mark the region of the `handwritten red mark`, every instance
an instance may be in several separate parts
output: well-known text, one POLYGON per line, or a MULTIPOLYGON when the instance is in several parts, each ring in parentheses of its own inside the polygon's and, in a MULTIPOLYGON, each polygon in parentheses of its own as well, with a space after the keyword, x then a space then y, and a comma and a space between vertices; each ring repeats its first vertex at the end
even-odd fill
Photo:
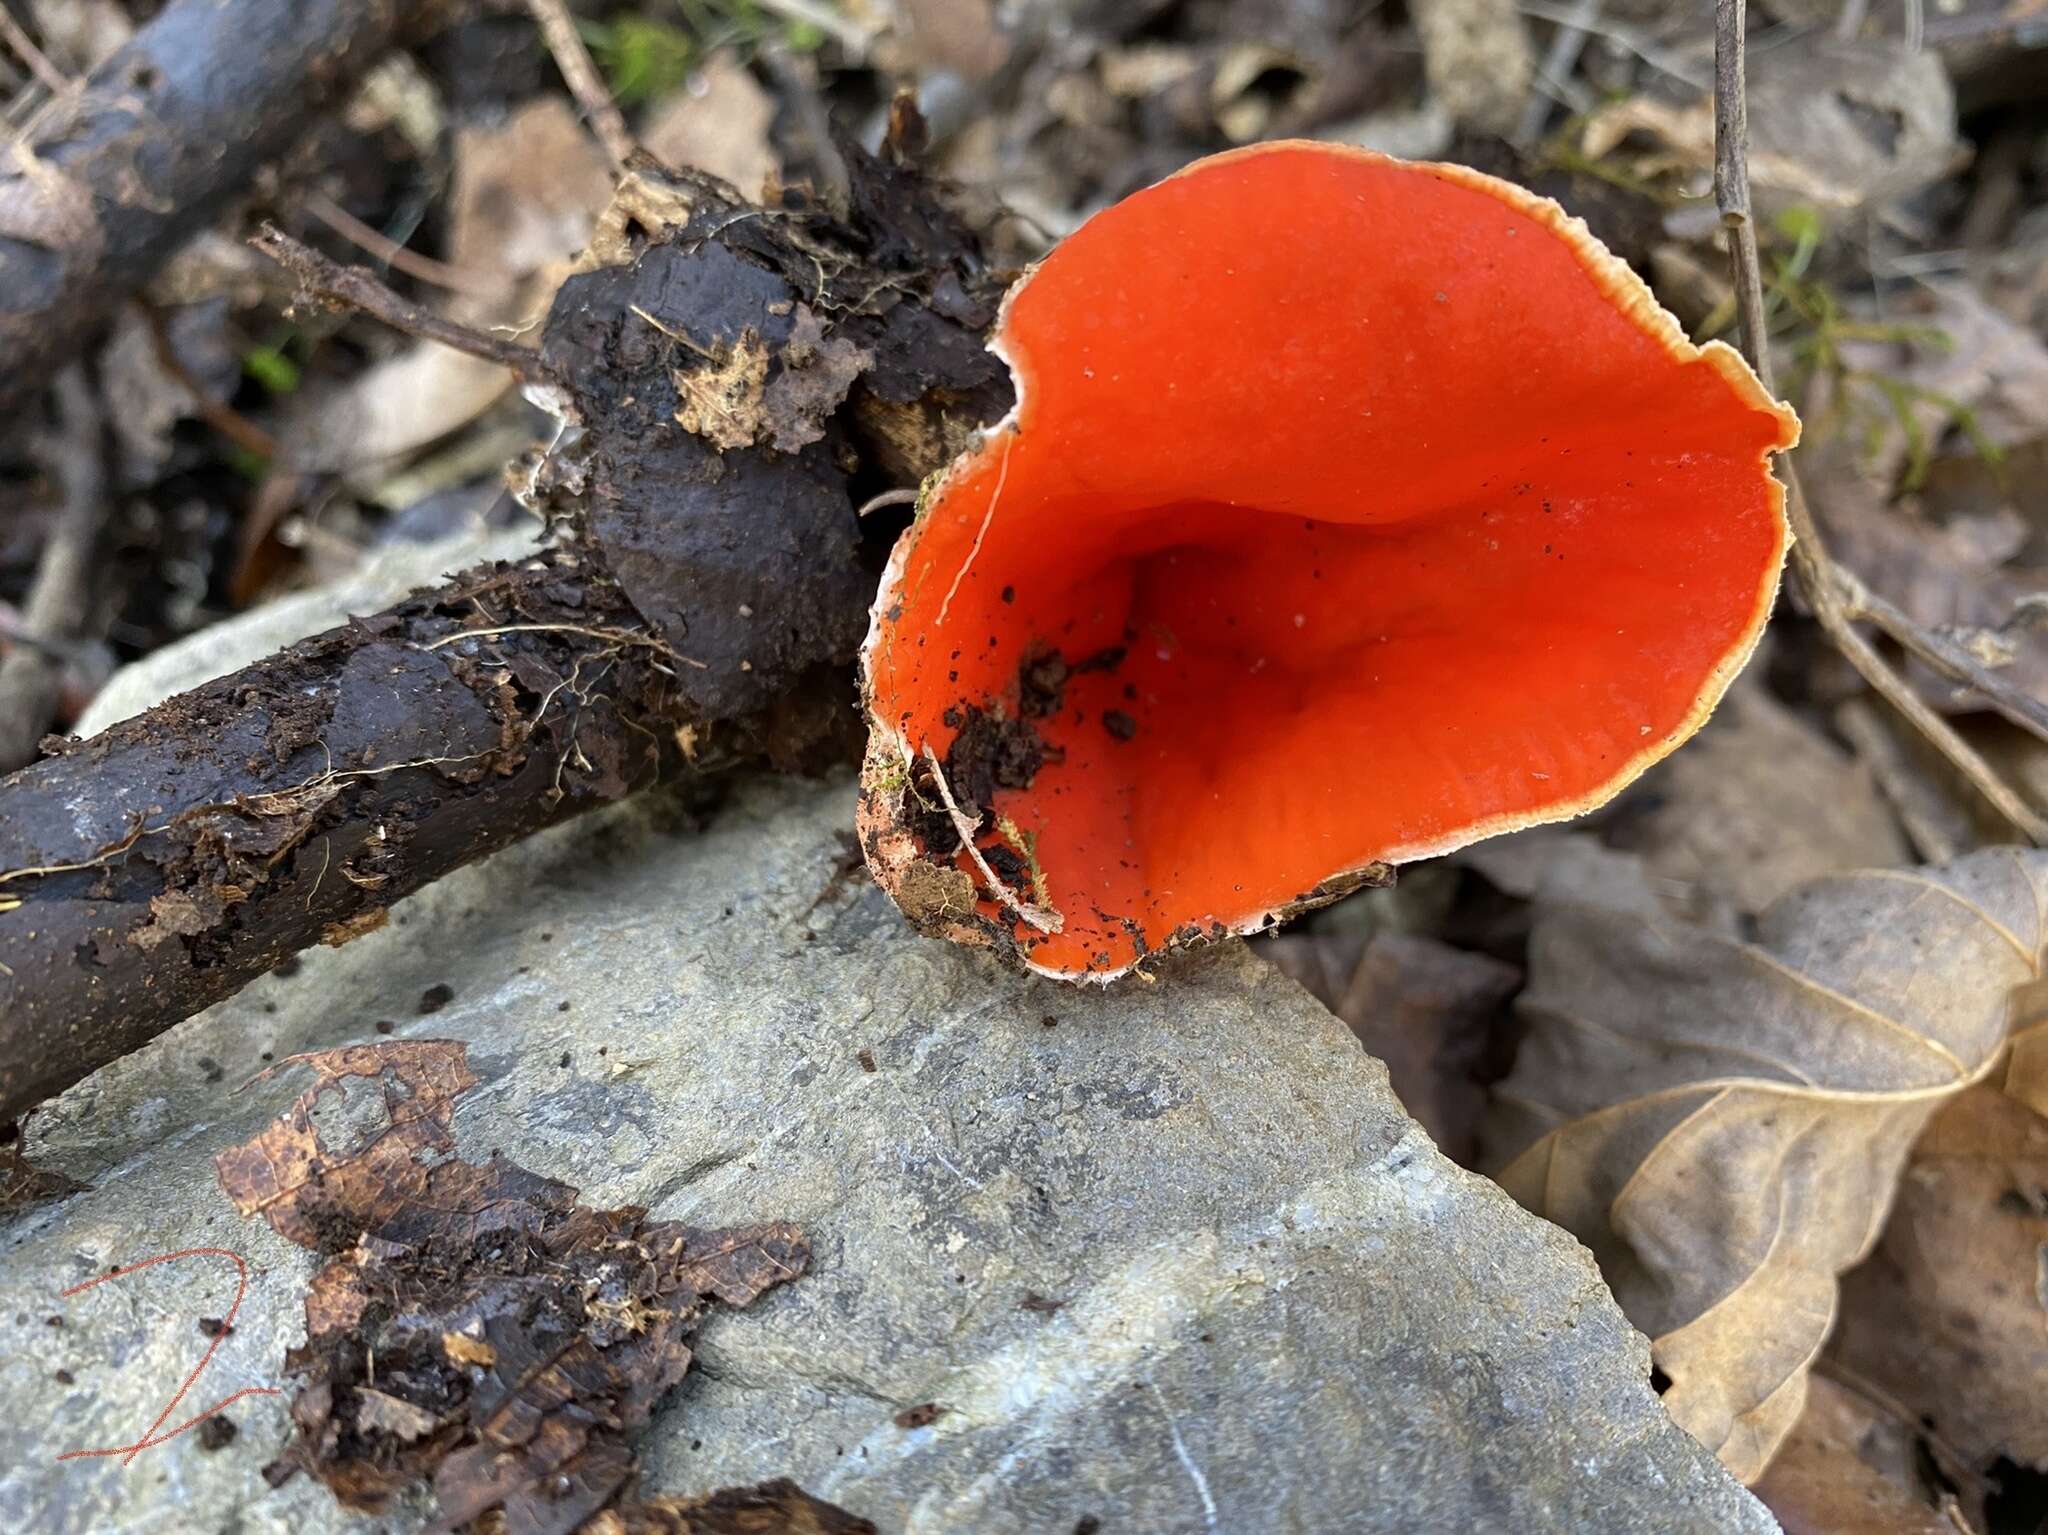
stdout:
POLYGON ((170 1441, 245 1396, 282 1394, 277 1388, 251 1387, 238 1391, 160 1435, 156 1432, 184 1398, 228 1335, 247 1288, 247 1267, 240 1255, 227 1249, 201 1247, 166 1253, 113 1271, 61 1292, 66 1299, 102 1284, 122 1278, 161 1263, 195 1257, 214 1256, 228 1258, 237 1267, 238 1283, 234 1300, 201 1360, 137 1442, 128 1446, 70 1451, 55 1457, 59 1462, 79 1458, 121 1455, 125 1467, 142 1451, 170 1441))

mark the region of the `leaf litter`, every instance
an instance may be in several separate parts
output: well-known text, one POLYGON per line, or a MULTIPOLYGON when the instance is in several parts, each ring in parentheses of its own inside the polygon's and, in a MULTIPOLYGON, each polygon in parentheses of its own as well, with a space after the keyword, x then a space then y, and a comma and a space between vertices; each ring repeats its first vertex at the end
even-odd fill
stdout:
POLYGON ((2037 978, 2048 933, 2048 855, 1994 848, 1942 868, 1833 874, 1796 888, 1757 916, 1753 936, 1733 936, 1672 918, 1639 859, 1575 837, 1556 850, 1538 888, 1521 1016, 1528 1028, 1512 1073, 1497 1088, 1488 1138, 1502 1184, 1530 1209, 1568 1228, 1592 1249, 1625 1312, 1650 1337, 1671 1414, 1745 1480, 1755 1480, 1801 1416, 1810 1370, 1839 1312, 1838 1276, 1874 1248, 1916 1136, 1936 1112, 2001 1067, 2016 988, 2037 978))
POLYGON ((1842 1318, 1824 1362, 1904 1408, 1969 1472, 1984 1472, 2000 1459, 2048 1470, 2048 1318, 2048 1120, 1990 1086, 1977 1086, 1951 1100, 1931 1122, 1906 1167, 1895 1209, 1875 1252, 1844 1280, 1842 1318))
MULTIPOLYGON (((1907 871, 1900 822, 1925 860, 1942 861, 1986 840, 1953 788, 1900 758, 1782 615, 1773 642, 1706 731, 1603 819, 1605 892, 1575 886, 1587 839, 1545 831, 1468 852, 1457 869, 1408 871, 1398 901, 1441 872, 1452 891, 1398 930, 1358 923, 1359 900, 1281 938, 1443 1145, 1474 1156, 1487 1092, 1528 1034, 1486 1132, 1496 1154, 1510 1130, 1574 1158, 1589 1187, 1556 1196, 1657 1342, 1674 1407, 1749 1475, 1803 1395, 1761 1491, 1789 1530, 1983 1528, 1987 1460, 2039 1466, 2040 1258, 2038 1118, 2048 1111, 2048 1012, 2022 987, 2002 1055, 1991 1019, 2009 974, 1967 926, 1871 899, 1882 879, 1942 886, 1956 870, 1907 871), (1503 1001, 1529 973, 1518 1015, 1503 1001)), ((1985 99, 1998 6, 1931 8, 1924 38, 1900 35, 1918 9, 1784 3, 1752 54, 1752 159, 1781 358, 1808 341, 1786 306, 1780 214, 1836 221, 1814 262, 1863 336, 1840 350, 1864 383, 1835 452, 1813 431, 1800 463, 1840 559, 1914 618, 2011 646, 2008 674, 2038 693, 2048 673, 2038 629, 2014 624, 2048 563, 2047 447, 2038 110, 1985 99), (2009 215, 1979 226, 2002 138, 2023 144, 2009 215)), ((1216 6, 1099 7, 1045 46, 1032 7, 976 4, 855 7, 799 70, 722 45, 642 117, 640 139, 662 160, 694 163, 745 191, 816 180, 821 107, 869 109, 877 78, 918 81, 939 166, 993 205, 1007 259, 1025 261, 1092 210, 1202 152, 1260 134, 1323 133, 1428 156, 1469 157, 1401 8, 1261 7, 1256 45, 1216 6)), ((496 1159, 478 1168, 453 1159, 452 1104, 476 1085, 456 1046, 452 1055, 311 1057, 317 1105, 239 1149, 248 1208, 327 1259, 308 1295, 309 1353, 349 1326, 380 1338, 376 1379, 330 1364, 319 1432, 387 1483, 407 1460, 423 1480, 486 1434, 468 1405, 506 1365, 479 1319, 528 1255, 624 1213, 579 1211, 573 1191, 496 1159), (374 1288, 401 1281, 431 1298, 407 1333, 374 1288), (455 1370, 469 1382, 461 1407, 425 1388, 455 1370), (396 1383, 384 1366, 402 1340, 420 1379, 396 1383)), ((353 129, 411 142, 419 163, 326 183, 357 212, 482 283, 436 305, 479 326, 528 326, 593 226, 604 244, 609 173, 560 92, 464 79, 400 55, 349 108, 353 129), (402 217, 412 184, 448 186, 441 236, 402 217)), ((1704 9, 1624 6, 1593 14, 1576 73, 1554 46, 1577 30, 1527 5, 1515 27, 1553 38, 1543 93, 1586 94, 1514 178, 1558 193, 1547 158, 1575 165, 1567 202, 1633 263, 1632 220, 1707 277, 1696 306, 1659 292, 1705 339, 1726 286, 1698 194, 1711 160, 1704 9)), ((261 415, 299 466, 343 473, 358 500, 386 494, 387 463, 523 413, 500 371, 440 351, 370 347, 366 367, 317 366, 261 415)), ((740 331, 674 349, 673 407, 702 395, 706 435, 783 452, 814 441, 842 397, 882 417, 846 340, 804 365, 800 307, 765 374, 740 331)), ((244 341, 271 347, 269 303, 235 240, 214 233, 216 277, 194 293, 160 284, 179 358, 224 399, 237 386, 234 326, 206 351, 186 331, 221 329, 217 309, 264 312, 244 341)), ((862 1526, 773 1483, 696 1501, 611 1502, 584 1526, 613 1533, 862 1526)), ((155 391, 128 452, 184 497, 190 476, 170 432, 193 403, 131 333, 155 391)), ((120 12, 39 5, 33 23, 69 73, 88 68, 120 12)), ((11 1142, 0 1153, 0 1204, 64 1192, 11 1142)), ((634 1273, 687 1289, 638 1216, 615 1229, 634 1273)), ((1918 687, 1998 747, 1980 700, 1921 669, 1918 687)), ((590 1333, 598 1296, 550 1312, 590 1333)), ((920 447, 906 485, 959 444, 920 447)), ((173 940, 194 912, 169 906, 156 929, 173 940)))
POLYGON ((675 1535, 776 1530, 845 1535, 874 1528, 784 1482, 720 1492, 705 1500, 636 1499, 633 1440, 691 1366, 691 1337, 715 1304, 738 1308, 802 1274, 811 1254, 804 1233, 786 1221, 715 1230, 649 1219, 640 1207, 599 1210, 577 1203, 575 1189, 494 1156, 478 1165, 456 1155, 456 1101, 479 1084, 459 1041, 393 1040, 291 1057, 261 1075, 296 1065, 315 1080, 269 1128, 215 1159, 220 1186, 243 1216, 261 1215, 280 1235, 325 1257, 306 1290, 306 1342, 286 1354, 286 1371, 302 1380, 291 1407, 294 1438, 265 1474, 274 1484, 305 1470, 351 1508, 376 1512, 410 1486, 431 1481, 444 1526, 522 1535, 675 1535))

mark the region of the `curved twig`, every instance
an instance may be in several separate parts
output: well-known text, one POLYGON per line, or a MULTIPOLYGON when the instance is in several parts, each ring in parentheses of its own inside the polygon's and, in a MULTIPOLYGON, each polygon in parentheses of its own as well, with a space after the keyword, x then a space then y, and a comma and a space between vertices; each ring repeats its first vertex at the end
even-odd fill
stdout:
POLYGON ((992 897, 1036 930, 1049 934, 1061 932, 1064 920, 1058 912, 1040 908, 1022 901, 994 871, 975 842, 981 828, 957 805, 938 758, 927 746, 924 753, 942 802, 961 840, 963 849, 987 882, 992 897))
POLYGON ((292 273, 306 293, 326 303, 363 312, 397 330, 509 368, 531 380, 548 375, 538 350, 464 326, 402 299, 364 268, 340 265, 266 222, 248 244, 292 273))
MULTIPOLYGON (((2048 818, 2044 818, 1899 675, 1854 625, 1857 618, 1873 619, 1915 654, 1945 657, 1934 665, 1995 703, 2015 692, 1959 647, 1946 647, 1895 608, 1881 614, 1864 601, 1852 607, 1850 597, 1870 595, 1832 561, 1803 493, 1796 467, 1788 455, 1780 464, 1793 540, 1789 559, 1801 592, 1823 631, 1871 687, 1900 713, 2016 828, 2038 846, 2048 842, 2048 818)), ((1727 235, 1743 351, 1767 390, 1776 393, 1769 353, 1758 250, 1751 212, 1746 155, 1745 0, 1716 0, 1715 197, 1727 235)))

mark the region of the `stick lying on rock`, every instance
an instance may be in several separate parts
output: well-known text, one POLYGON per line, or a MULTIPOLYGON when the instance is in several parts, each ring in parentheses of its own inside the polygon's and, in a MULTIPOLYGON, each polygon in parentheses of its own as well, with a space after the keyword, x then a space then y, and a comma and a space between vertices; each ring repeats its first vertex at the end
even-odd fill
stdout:
POLYGON ((316 941, 339 942, 381 924, 390 902, 472 859, 677 770, 755 761, 796 769, 858 752, 850 667, 883 551, 866 543, 854 508, 880 484, 914 482, 1010 405, 1008 375, 981 345, 996 296, 973 241, 902 164, 847 152, 856 168, 850 208, 830 215, 793 194, 780 207, 750 208, 718 182, 635 172, 586 269, 561 289, 543 339, 540 372, 566 396, 564 434, 532 479, 533 502, 557 523, 559 546, 526 561, 483 568, 258 662, 0 781, 0 1125, 316 941))

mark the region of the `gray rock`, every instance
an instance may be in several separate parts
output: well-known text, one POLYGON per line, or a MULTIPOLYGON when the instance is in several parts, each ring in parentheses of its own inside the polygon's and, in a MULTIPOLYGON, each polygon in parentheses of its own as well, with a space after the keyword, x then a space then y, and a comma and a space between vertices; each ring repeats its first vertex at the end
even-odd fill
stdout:
POLYGON ((648 1488, 682 1492, 783 1474, 897 1532, 1066 1533, 1092 1514, 1106 1535, 1287 1531, 1771 1531, 1770 1517, 1666 1417, 1649 1386, 1648 1346, 1621 1317, 1584 1249, 1433 1149, 1345 1028, 1277 972, 1232 943, 1150 987, 1084 992, 1002 972, 984 957, 916 938, 866 881, 839 881, 853 791, 835 784, 753 783, 701 829, 673 796, 654 795, 533 840, 403 902, 389 928, 270 977, 70 1091, 31 1126, 31 1155, 93 1186, 0 1227, 0 1528, 50 1535, 424 1529, 432 1514, 423 1498, 366 1522, 302 1477, 273 1492, 257 1474, 285 1439, 290 1382, 280 1374, 315 1258, 236 1214, 214 1184, 211 1157, 266 1125, 305 1084, 294 1072, 242 1087, 270 1057, 395 1035, 463 1039, 483 1080, 456 1116, 465 1155, 501 1150, 526 1167, 580 1185, 587 1200, 710 1225, 793 1218, 816 1248, 810 1273, 704 1326, 697 1367, 642 1442, 648 1488), (53 1459, 137 1440, 205 1349, 198 1319, 227 1314, 234 1266, 216 1257, 168 1263, 64 1301, 58 1292, 114 1266, 197 1245, 233 1248, 251 1269, 235 1332, 168 1422, 251 1386, 285 1390, 232 1405, 240 1437, 209 1454, 190 1433, 135 1458, 53 1459), (948 1410, 927 1428, 896 1428, 897 1412, 927 1402, 948 1410), (422 994, 445 984, 453 1000, 423 1017, 422 994))

